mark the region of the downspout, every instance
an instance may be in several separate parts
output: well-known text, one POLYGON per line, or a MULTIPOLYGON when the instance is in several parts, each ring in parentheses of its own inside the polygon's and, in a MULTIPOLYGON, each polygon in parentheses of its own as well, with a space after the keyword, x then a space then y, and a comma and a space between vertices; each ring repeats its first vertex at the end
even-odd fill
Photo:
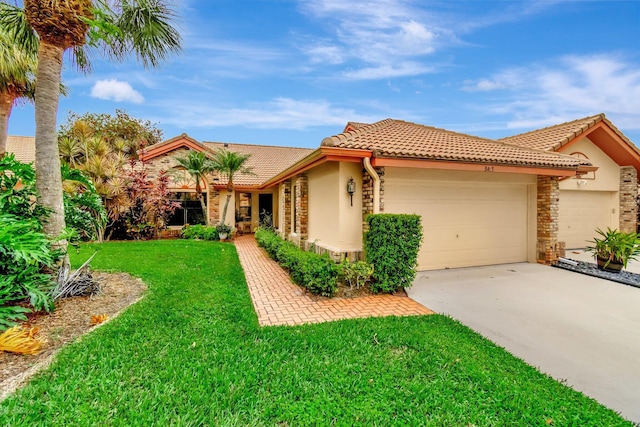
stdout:
POLYGON ((372 166, 369 157, 363 157, 363 163, 364 167, 367 172, 373 180, 373 214, 378 214, 380 210, 380 177, 372 166))

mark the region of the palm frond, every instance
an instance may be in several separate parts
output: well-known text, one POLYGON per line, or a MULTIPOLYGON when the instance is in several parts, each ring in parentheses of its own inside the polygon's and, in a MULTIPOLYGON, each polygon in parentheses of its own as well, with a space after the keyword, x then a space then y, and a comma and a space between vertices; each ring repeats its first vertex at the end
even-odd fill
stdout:
POLYGON ((180 51, 181 47, 181 36, 171 22, 176 19, 176 13, 168 7, 165 1, 159 0, 120 0, 121 11, 114 24, 121 30, 121 35, 114 47, 114 53, 117 58, 121 59, 131 51, 135 52, 137 59, 146 67, 156 67, 171 55, 180 51))

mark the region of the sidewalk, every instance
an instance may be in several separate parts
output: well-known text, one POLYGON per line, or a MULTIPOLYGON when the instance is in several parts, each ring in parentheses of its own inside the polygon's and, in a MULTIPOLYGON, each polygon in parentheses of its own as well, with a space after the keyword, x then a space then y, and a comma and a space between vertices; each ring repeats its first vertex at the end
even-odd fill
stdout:
POLYGON ((287 325, 295 325, 307 323, 317 323, 343 319, 382 316, 406 316, 432 314, 431 310, 405 296, 378 295, 349 299, 322 299, 315 301, 304 293, 303 289, 292 283, 287 273, 260 248, 251 234, 235 238, 235 244, 245 275, 260 326, 287 325))

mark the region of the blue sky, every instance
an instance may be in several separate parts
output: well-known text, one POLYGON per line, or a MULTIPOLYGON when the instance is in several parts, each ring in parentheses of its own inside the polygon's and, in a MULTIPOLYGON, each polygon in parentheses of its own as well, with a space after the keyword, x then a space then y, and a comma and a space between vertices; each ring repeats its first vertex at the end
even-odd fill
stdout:
MULTIPOLYGON (((71 93, 60 101, 59 124, 64 121, 69 111, 113 113, 117 108, 157 124, 167 139, 185 132, 198 140, 309 147, 318 147, 323 138, 341 132, 348 121, 372 122, 390 117, 490 138, 502 137, 602 112, 635 143, 640 146, 640 1, 556 1, 284 0, 280 1, 220 0, 175 0, 180 14, 178 25, 184 38, 183 52, 158 69, 146 70, 133 61, 114 65, 95 56, 91 75, 75 72, 67 58, 63 78, 71 93)), ((9 135, 34 135, 33 106, 16 106, 9 123, 9 135)))

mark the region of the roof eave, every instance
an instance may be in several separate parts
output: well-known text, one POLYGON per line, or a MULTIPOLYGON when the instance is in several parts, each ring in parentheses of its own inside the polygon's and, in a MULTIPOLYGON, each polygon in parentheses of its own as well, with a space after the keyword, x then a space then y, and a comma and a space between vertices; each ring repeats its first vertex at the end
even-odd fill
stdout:
POLYGON ((359 162, 366 157, 371 157, 373 151, 369 150, 352 149, 322 146, 296 163, 265 182, 259 187, 262 189, 276 185, 294 176, 304 172, 328 161, 359 162))
POLYGON ((143 149, 139 151, 139 156, 141 160, 146 161, 159 156, 173 151, 178 148, 185 146, 188 148, 199 152, 212 153, 210 149, 201 143, 185 134, 183 134, 178 136, 143 149))
POLYGON ((571 140, 564 144, 559 148, 560 152, 565 151, 576 142, 584 138, 588 138, 609 157, 621 166, 632 166, 638 171, 640 177, 640 150, 620 131, 607 119, 603 117, 604 118, 584 132, 577 135, 571 140), (611 141, 615 142, 612 145, 611 141))
POLYGON ((559 166, 525 165, 516 165, 489 163, 471 162, 444 160, 436 160, 409 158, 379 157, 374 157, 371 162, 374 167, 381 166, 432 169, 459 171, 471 171, 489 173, 512 173, 563 177, 576 176, 578 170, 577 166, 571 166, 563 167, 559 166))

